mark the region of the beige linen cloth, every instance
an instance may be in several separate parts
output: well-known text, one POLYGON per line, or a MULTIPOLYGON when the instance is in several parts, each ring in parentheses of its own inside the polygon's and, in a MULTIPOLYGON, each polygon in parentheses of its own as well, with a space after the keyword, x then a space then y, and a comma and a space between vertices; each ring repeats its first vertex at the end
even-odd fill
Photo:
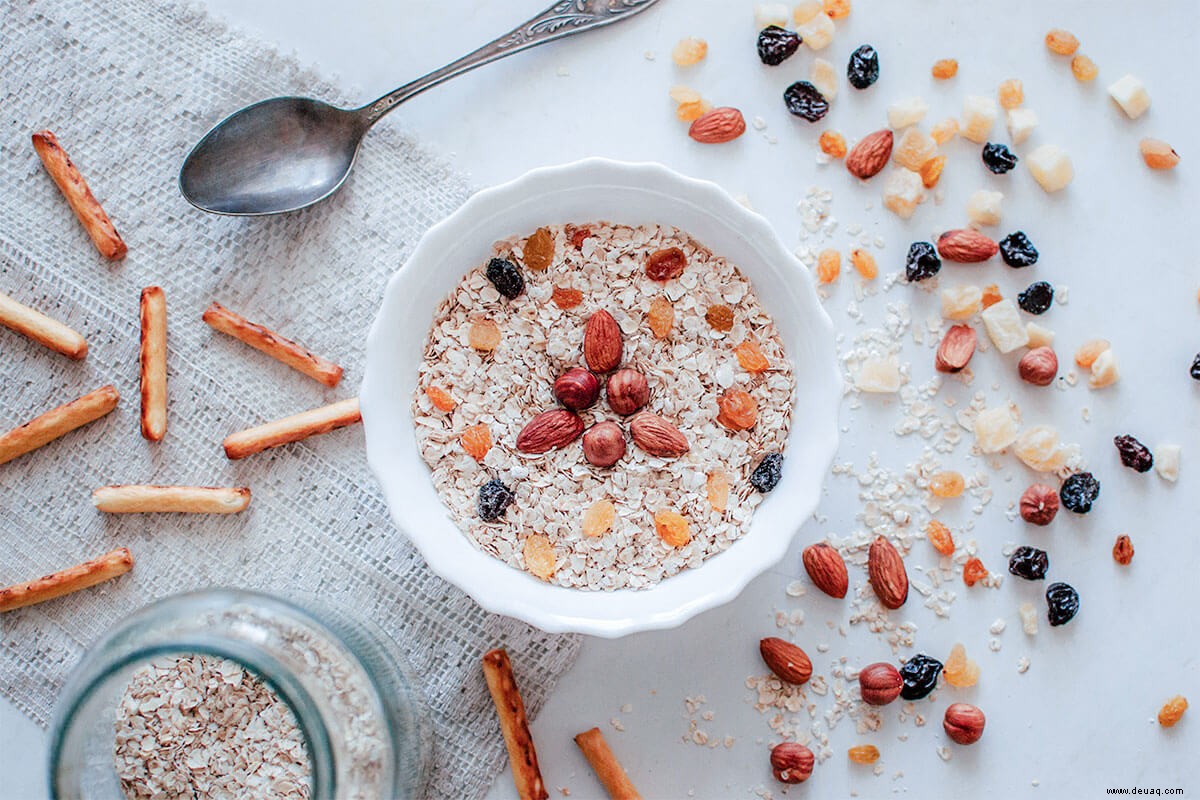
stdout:
POLYGON ((296 93, 349 104, 345 91, 191 8, 133 0, 0 0, 0 290, 63 321, 86 336, 92 349, 86 361, 74 362, 0 328, 0 429, 6 429, 104 384, 115 383, 123 398, 114 414, 0 468, 0 586, 32 578, 123 545, 134 551, 136 569, 114 583, 0 616, 0 692, 43 726, 52 716, 57 692, 86 647, 109 626, 155 598, 200 587, 229 586, 312 592, 380 624, 399 644, 422 684, 436 732, 436 756, 429 797, 480 797, 505 763, 502 741, 478 663, 481 653, 494 644, 508 647, 532 714, 577 654, 579 637, 552 636, 483 611, 461 592, 433 575, 391 520, 365 460, 361 425, 232 463, 223 456, 221 439, 233 431, 356 394, 361 377, 365 338, 389 274, 400 267, 424 230, 456 208, 468 193, 463 180, 387 122, 371 134, 345 190, 315 209, 270 219, 212 217, 186 205, 176 186, 176 174, 190 146, 223 115, 258 99, 296 93), (232 516, 103 515, 91 508, 90 491, 99 484, 147 483, 252 486, 253 500, 247 512, 232 516), (138 300, 142 286, 163 286, 169 313, 169 430, 163 443, 147 444, 138 431, 138 300), (30 132, 53 128, 130 246, 127 258, 112 264, 99 257, 31 149, 30 132), (202 324, 200 314, 212 299, 297 340, 347 368, 341 386, 332 391, 202 324))

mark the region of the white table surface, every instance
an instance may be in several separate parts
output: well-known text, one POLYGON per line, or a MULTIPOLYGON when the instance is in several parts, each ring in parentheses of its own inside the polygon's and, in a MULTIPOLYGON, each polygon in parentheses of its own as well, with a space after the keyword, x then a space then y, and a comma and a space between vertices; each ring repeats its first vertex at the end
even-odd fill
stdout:
MULTIPOLYGON (((869 92, 857 93, 845 84, 825 124, 814 126, 788 118, 778 97, 788 82, 808 77, 809 51, 772 70, 757 64, 751 2, 665 0, 632 22, 528 53, 462 77, 411 102, 384 124, 403 124, 483 185, 509 179, 535 166, 595 155, 662 162, 747 196, 792 246, 801 231, 795 204, 812 184, 831 188, 841 226, 832 244, 848 250, 847 226, 858 222, 887 242, 878 259, 885 273, 901 267, 907 242, 962 224, 965 196, 978 187, 1002 188, 1007 195, 1000 234, 1024 227, 1044 254, 1038 267, 1018 273, 994 262, 985 267, 946 267, 945 283, 998 281, 1008 297, 1036 276, 1070 287, 1070 301, 1039 320, 1057 331, 1064 367, 1077 344, 1096 335, 1112 339, 1123 365, 1122 383, 1107 391, 1034 389, 1015 380, 1014 358, 980 353, 974 390, 1021 403, 1028 422, 1052 421, 1084 450, 1105 488, 1094 513, 1027 534, 1003 513, 1033 476, 1011 458, 992 480, 997 496, 975 525, 986 565, 1002 571, 1004 542, 1033 542, 1052 551, 1052 575, 1081 589, 1083 610, 1070 626, 1025 637, 1015 610, 1027 598, 1043 608, 1039 589, 1010 578, 999 591, 961 590, 947 621, 911 600, 901 616, 918 624, 917 647, 943 658, 953 642, 962 640, 985 673, 976 690, 944 690, 921 706, 930 724, 900 723, 891 709, 881 732, 863 737, 845 720, 832 731, 833 758, 820 765, 810 784, 785 794, 937 797, 969 791, 978 796, 1101 796, 1107 786, 1200 789, 1200 709, 1170 732, 1151 721, 1164 699, 1180 691, 1200 703, 1200 644, 1192 619, 1200 541, 1195 532, 1200 388, 1185 373, 1200 344, 1195 228, 1200 117, 1195 101, 1197 5, 1159 0, 1136 7, 1113 0, 1059 1, 1052 16, 1038 0, 983 3, 859 1, 824 54, 841 71, 852 48, 869 41, 882 52, 883 77, 869 92), (933 106, 926 124, 959 112, 963 94, 992 94, 999 79, 1018 76, 1043 123, 1022 154, 1041 142, 1056 142, 1072 153, 1078 177, 1067 192, 1047 198, 1023 168, 1004 178, 989 177, 966 141, 951 145, 942 205, 927 204, 907 224, 879 209, 880 181, 860 189, 839 166, 815 166, 815 137, 828 126, 856 137, 882 126, 888 102, 920 94, 933 106), (704 148, 688 140, 665 93, 680 81, 768 123, 729 146, 704 148), (1121 468, 1109 440, 1125 432, 1184 446, 1183 477, 1177 486, 1121 468), (958 698, 977 703, 989 714, 985 740, 942 761, 941 709, 958 698), (1070 28, 1101 67, 1101 80, 1081 87, 1040 42, 1053 24, 1070 28), (1105 97, 1104 86, 1129 71, 1145 79, 1155 103, 1145 118, 1130 122, 1105 97), (1147 134, 1170 140, 1185 159, 1174 175, 1151 174, 1140 164, 1135 143, 1147 134), (669 62, 670 48, 684 34, 707 38, 710 58, 699 67, 680 71, 669 62), (883 751, 883 776, 846 763, 845 747, 870 740, 883 751), (1121 530, 1131 534, 1138 553, 1129 569, 1114 567, 1108 548, 1121 530), (960 59, 958 78, 935 86, 929 64, 946 55, 960 59), (988 651, 988 625, 999 616, 1008 622, 999 653, 988 651), (1032 659, 1028 674, 1016 673, 1020 656, 1032 659)), ((825 624, 846 622, 849 605, 820 597, 788 598, 783 586, 801 575, 799 549, 827 533, 853 531, 860 506, 851 480, 830 478, 821 523, 808 521, 787 559, 729 604, 676 630, 587 643, 533 727, 547 784, 590 799, 602 793, 570 737, 598 724, 646 797, 751 798, 759 786, 783 794, 765 766, 773 732, 750 703, 745 678, 763 672, 755 644, 775 632, 774 611, 804 609, 808 619, 795 635, 823 673, 841 655, 857 666, 892 657, 883 641, 856 626, 844 640, 825 624), (694 716, 703 730, 736 743, 713 750, 680 741, 689 730, 684 696, 705 695, 712 720, 694 716)), ((364 90, 364 101, 461 54, 543 7, 545 0, 373 3, 366 0, 206 0, 214 12, 364 90)), ((924 443, 889 433, 899 414, 894 400, 867 397, 861 410, 844 409, 840 459, 862 464, 873 450, 892 468, 901 468, 924 443)), ((0 710, 0 797, 35 798, 44 795, 44 734, 5 701, 0 710)), ((863 304, 866 326, 844 313, 850 286, 845 277, 827 308, 847 338, 881 321, 885 304, 911 300, 918 325, 933 311, 935 298, 900 286, 863 304)), ((916 383, 931 376, 929 349, 908 347, 916 383)), ((488 795, 493 800, 516 796, 505 774, 488 795)), ((975 471, 962 447, 948 466, 975 471)))

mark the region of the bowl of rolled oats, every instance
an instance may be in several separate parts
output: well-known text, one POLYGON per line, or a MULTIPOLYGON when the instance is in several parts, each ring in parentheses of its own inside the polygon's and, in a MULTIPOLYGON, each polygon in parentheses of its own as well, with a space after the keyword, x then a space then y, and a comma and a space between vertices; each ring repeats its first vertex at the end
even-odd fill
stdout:
POLYGON ((479 193, 428 233, 390 282, 368 340, 366 369, 360 394, 369 460, 396 522, 433 569, 491 611, 519 618, 546 630, 613 636, 672 626, 735 597, 748 582, 782 558, 795 533, 814 509, 837 443, 837 413, 842 390, 831 323, 818 301, 811 279, 766 221, 714 184, 682 176, 660 165, 591 159, 541 170, 479 193))

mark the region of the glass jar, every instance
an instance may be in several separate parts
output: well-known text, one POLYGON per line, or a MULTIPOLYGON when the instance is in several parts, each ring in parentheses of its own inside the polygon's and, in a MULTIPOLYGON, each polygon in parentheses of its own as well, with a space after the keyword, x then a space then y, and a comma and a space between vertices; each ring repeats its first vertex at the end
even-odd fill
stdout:
POLYGON ((173 596, 150 604, 107 633, 84 657, 62 692, 50 734, 49 783, 53 798, 124 800, 114 756, 118 707, 134 672, 150 663, 188 654, 215 656, 231 660, 263 680, 291 710, 306 746, 310 770, 309 798, 335 800, 420 797, 430 756, 430 733, 423 700, 397 652, 396 644, 374 624, 352 620, 339 610, 326 607, 313 611, 282 599, 251 591, 214 589, 173 596))

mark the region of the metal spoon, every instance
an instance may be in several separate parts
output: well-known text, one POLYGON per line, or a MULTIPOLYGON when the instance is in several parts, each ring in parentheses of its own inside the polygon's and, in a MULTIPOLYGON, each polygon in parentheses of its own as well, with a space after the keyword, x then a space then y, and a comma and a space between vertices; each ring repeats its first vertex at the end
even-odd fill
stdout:
POLYGON ((358 109, 342 109, 310 98, 282 97, 259 102, 235 112, 211 129, 190 152, 180 172, 179 185, 185 199, 202 210, 227 215, 264 215, 298 210, 327 198, 340 188, 353 167, 361 141, 371 126, 401 103, 431 87, 474 68, 537 45, 619 21, 651 6, 658 0, 560 0, 540 15, 479 49, 358 109))

